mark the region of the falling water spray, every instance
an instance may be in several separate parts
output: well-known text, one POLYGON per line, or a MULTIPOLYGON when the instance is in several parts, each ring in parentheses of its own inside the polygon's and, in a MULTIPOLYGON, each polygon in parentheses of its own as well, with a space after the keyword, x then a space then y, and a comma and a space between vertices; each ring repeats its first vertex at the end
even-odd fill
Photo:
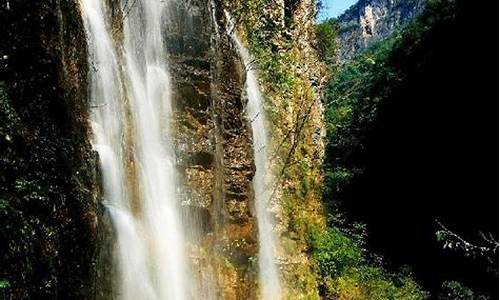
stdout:
POLYGON ((167 1, 147 0, 121 1, 122 15, 120 19, 123 37, 118 38, 112 26, 116 21, 111 19, 112 13, 109 1, 93 0, 82 0, 81 4, 89 48, 90 78, 90 95, 92 103, 91 120, 94 138, 93 144, 100 157, 104 189, 104 202, 111 216, 116 233, 116 260, 119 278, 119 299, 130 300, 146 299, 171 300, 189 299, 186 282, 188 278, 182 227, 176 194, 178 186, 175 169, 175 162, 170 125, 172 114, 170 79, 164 48, 165 44, 162 32, 162 18, 166 17, 167 1))
POLYGON ((248 99, 246 110, 247 116, 251 123, 253 139, 253 147, 256 170, 253 181, 259 240, 259 250, 258 259, 260 292, 262 300, 279 300, 282 296, 282 290, 279 270, 275 261, 277 250, 278 241, 277 236, 273 229, 274 225, 270 211, 270 203, 272 195, 272 190, 273 178, 271 170, 270 156, 268 152, 270 143, 268 137, 267 123, 266 113, 263 106, 264 102, 260 87, 257 73, 251 64, 252 59, 248 51, 239 38, 234 30, 234 23, 229 13, 225 11, 226 17, 230 26, 228 31, 234 43, 245 66, 246 74, 246 84, 245 88, 248 99))

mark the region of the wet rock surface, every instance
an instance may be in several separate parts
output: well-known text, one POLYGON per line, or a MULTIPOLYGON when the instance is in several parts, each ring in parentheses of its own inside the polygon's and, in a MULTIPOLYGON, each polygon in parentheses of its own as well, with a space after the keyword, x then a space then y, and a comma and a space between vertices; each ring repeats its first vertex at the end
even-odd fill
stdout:
MULTIPOLYGON (((186 223, 199 227, 197 241, 199 249, 195 250, 196 264, 200 274, 215 270, 213 281, 216 290, 211 293, 218 299, 254 299, 256 291, 255 280, 250 274, 256 272, 251 260, 256 254, 256 233, 252 211, 251 182, 254 172, 251 135, 244 114, 244 104, 242 94, 244 81, 241 63, 223 26, 213 21, 214 12, 208 1, 192 1, 170 7, 173 21, 166 24, 168 54, 171 71, 175 109, 175 120, 173 126, 176 132, 176 151, 179 158, 178 167, 184 186, 181 193, 183 209, 186 213, 186 223)), ((199 281, 205 281, 200 276, 199 281)))

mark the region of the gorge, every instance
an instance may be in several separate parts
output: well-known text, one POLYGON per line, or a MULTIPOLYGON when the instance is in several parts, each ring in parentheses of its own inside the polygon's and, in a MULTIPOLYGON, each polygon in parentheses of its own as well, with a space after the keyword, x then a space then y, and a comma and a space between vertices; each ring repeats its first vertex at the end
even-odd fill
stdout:
POLYGON ((484 109, 492 99, 485 93, 493 78, 482 74, 495 47, 482 50, 473 43, 464 42, 464 32, 490 42, 489 28, 479 6, 476 12, 457 0, 360 0, 336 20, 318 21, 318 12, 328 0, 0 0, 0 227, 0 299, 233 300, 495 300, 498 254, 496 204, 486 193, 495 187, 494 176, 486 176, 496 146, 478 137, 497 118, 495 109, 484 109), (484 228, 490 243, 477 254, 470 244, 460 244, 460 233, 475 244, 476 231, 484 228), (456 232, 436 229, 436 218, 456 232), (474 254, 461 254, 461 247, 468 247, 474 254), (443 174, 454 182, 445 184, 443 174), (469 22, 474 15, 482 22, 469 22))

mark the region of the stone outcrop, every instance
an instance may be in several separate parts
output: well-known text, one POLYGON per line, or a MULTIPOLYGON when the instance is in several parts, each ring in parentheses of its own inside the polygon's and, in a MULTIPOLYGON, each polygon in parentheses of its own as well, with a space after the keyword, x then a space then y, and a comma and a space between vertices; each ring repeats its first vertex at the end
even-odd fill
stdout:
POLYGON ((339 27, 338 40, 338 56, 341 63, 349 59, 375 43, 387 37, 399 27, 411 20, 422 12, 425 4, 425 0, 360 0, 343 14, 337 18, 339 27))

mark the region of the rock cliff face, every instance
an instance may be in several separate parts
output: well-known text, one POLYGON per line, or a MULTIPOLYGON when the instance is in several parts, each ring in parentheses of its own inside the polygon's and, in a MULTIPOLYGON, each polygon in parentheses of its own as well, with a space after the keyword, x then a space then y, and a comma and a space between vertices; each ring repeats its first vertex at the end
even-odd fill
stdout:
POLYGON ((71 1, 5 1, 0 4, 0 25, 2 32, 0 39, 0 240, 0 279, 8 282, 9 286, 1 292, 7 299, 92 299, 93 291, 94 258, 97 233, 98 196, 96 158, 88 141, 86 55, 84 34, 76 3, 71 1))
POLYGON ((339 48, 338 55, 341 62, 351 58, 374 43, 387 37, 398 27, 406 23, 422 12, 425 4, 425 0, 360 0, 337 19, 339 27, 338 42, 339 48))
POLYGON ((199 282, 206 282, 197 289, 213 294, 216 299, 257 299, 259 292, 257 282, 257 233, 252 182, 255 171, 251 135, 251 124, 244 110, 247 100, 244 92, 245 67, 227 30, 236 30, 240 36, 247 38, 247 45, 255 58, 254 65, 262 77, 262 86, 267 98, 266 108, 273 116, 270 126, 273 138, 276 176, 273 201, 277 203, 274 213, 279 225, 281 246, 279 262, 285 284, 285 299, 318 298, 312 267, 307 256, 303 223, 322 224, 322 215, 319 192, 323 151, 323 128, 320 95, 324 80, 323 66, 319 61, 313 48, 315 5, 313 1, 288 1, 269 3, 265 1, 210 1, 196 0, 178 5, 173 13, 178 23, 170 26, 179 30, 169 37, 168 48, 174 83, 174 100, 177 104, 175 126, 177 130, 177 150, 180 160, 179 167, 185 183, 183 208, 200 235, 193 237, 199 247, 191 251, 199 272, 199 282), (236 18, 235 28, 231 28, 224 10, 236 18), (283 65, 279 71, 268 65, 270 58, 283 65), (250 41, 252 37, 269 40, 270 44, 263 45, 250 41), (273 77, 272 72, 279 72, 290 82, 285 82, 273 77), (207 274, 213 274, 207 286, 207 274), (262 55, 262 50, 273 57, 262 55))
POLYGON ((210 1, 197 1, 180 2, 172 8, 170 28, 178 29, 167 33, 167 47, 173 80, 174 100, 176 111, 177 155, 180 159, 178 168, 185 184, 182 197, 186 223, 199 235, 191 237, 193 246, 191 256, 194 260, 200 290, 204 298, 229 299, 254 299, 258 293, 255 283, 255 268, 253 261, 257 251, 255 222, 251 186, 254 170, 251 135, 244 111, 245 104, 243 96, 244 80, 244 69, 226 31, 220 4, 212 6, 210 1))
POLYGON ((279 1, 252 0, 226 3, 236 20, 236 29, 250 48, 255 61, 251 67, 258 69, 266 102, 265 106, 271 123, 272 142, 273 166, 275 173, 274 196, 272 200, 278 208, 275 214, 280 235, 280 264, 285 290, 285 299, 319 299, 316 279, 310 259, 307 254, 307 238, 311 229, 324 226, 323 213, 320 200, 322 179, 321 169, 324 149, 323 109, 320 97, 325 80, 324 66, 319 60, 313 47, 315 38, 314 21, 316 13, 315 1, 295 1, 291 0, 279 1))
MULTIPOLYGON (((189 0, 170 5, 172 20, 165 20, 168 58, 171 73, 175 111, 174 127, 178 172, 184 184, 179 191, 187 228, 191 228, 189 257, 195 266, 197 287, 209 299, 258 299, 256 255, 258 248, 252 181, 255 172, 250 121, 244 111, 247 99, 244 92, 245 67, 227 31, 230 27, 224 9, 237 19, 235 28, 246 43, 255 59, 270 117, 276 178, 273 190, 274 216, 277 220, 280 243, 279 265, 285 289, 285 299, 315 299, 319 298, 313 268, 307 253, 306 237, 309 226, 324 226, 320 201, 321 169, 324 147, 323 111, 320 96, 325 81, 323 67, 313 47, 316 6, 313 0, 266 1, 189 0)), ((90 145, 87 93, 88 69, 85 49, 86 42, 77 2, 60 1, 8 1, 1 4, 1 22, 7 33, 0 40, 1 67, 0 72, 1 105, 7 105, 13 116, 0 116, 14 125, 0 125, 0 139, 8 141, 7 146, 1 145, 0 214, 15 215, 15 219, 2 218, 2 238, 9 244, 3 252, 0 279, 7 279, 12 287, 8 290, 15 298, 76 299, 110 299, 114 298, 113 230, 108 217, 98 204, 101 197, 97 158, 90 145), (24 224, 19 228, 12 229, 12 224, 24 224)), ((109 0, 113 15, 118 22, 123 17, 118 1, 109 0)), ((116 24, 114 34, 120 35, 120 26, 116 24)))

